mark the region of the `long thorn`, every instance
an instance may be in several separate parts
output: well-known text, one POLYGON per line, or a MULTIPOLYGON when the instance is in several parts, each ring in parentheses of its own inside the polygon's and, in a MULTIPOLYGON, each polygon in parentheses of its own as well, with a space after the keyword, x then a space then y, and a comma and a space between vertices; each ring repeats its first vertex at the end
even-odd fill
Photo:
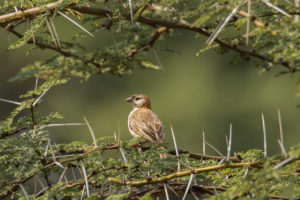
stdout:
MULTIPOLYGON (((171 131, 174 144, 176 156, 178 157, 179 156, 178 147, 177 145, 175 136, 174 131, 172 125, 171 127, 171 131)), ((177 165, 178 163, 178 171, 182 170, 181 169, 180 162, 178 161, 177 165)))
POLYGON ((80 200, 83 200, 85 188, 86 186, 84 184, 82 191, 80 200))
POLYGON ((68 167, 65 167, 57 183, 61 182, 61 181, 65 175, 66 171, 67 171, 68 167))
POLYGON ((281 143, 284 147, 284 140, 283 133, 282 122, 280 110, 278 107, 278 122, 279 124, 280 138, 281 143))
POLYGON ((216 148, 212 145, 206 141, 205 142, 206 144, 217 153, 221 156, 224 157, 224 155, 216 148))
POLYGON ((266 159, 267 155, 267 142, 266 131, 265 122, 264 115, 262 112, 262 123, 263 129, 264 143, 264 156, 266 159))
POLYGON ((157 63, 159 66, 161 71, 165 74, 166 74, 166 72, 161 62, 156 50, 155 51, 154 47, 152 47, 150 48, 153 54, 155 59, 156 59, 157 63))
POLYGON ((205 47, 210 46, 214 41, 220 33, 224 28, 229 21, 232 17, 238 10, 239 6, 240 8, 241 3, 239 3, 226 18, 219 27, 219 28, 216 29, 208 39, 206 42, 205 47))
POLYGON ((173 193, 174 194, 178 197, 179 197, 179 195, 172 187, 167 184, 166 183, 167 186, 173 193))
POLYGON ((86 118, 87 117, 83 117, 84 120, 89 129, 90 132, 93 140, 94 146, 95 148, 99 147, 97 145, 97 143, 94 132, 90 124, 86 118))
POLYGON ((58 36, 54 23, 51 17, 48 19, 50 19, 50 23, 52 27, 54 34, 55 37, 59 48, 61 48, 61 46, 58 36))
POLYGON ((40 100, 48 91, 51 87, 52 86, 49 87, 36 99, 32 105, 33 105, 33 108, 40 100))
POLYGON ((204 129, 202 134, 203 136, 202 140, 203 152, 202 151, 203 155, 206 155, 206 147, 205 134, 204 129))
POLYGON ((24 194, 24 195, 26 198, 26 200, 30 200, 30 198, 28 194, 22 184, 19 185, 21 189, 24 194))
POLYGON ((291 15, 286 12, 280 8, 279 8, 271 3, 267 0, 260 0, 267 5, 269 7, 270 7, 284 15, 288 17, 291 17, 291 15))
POLYGON ((231 151, 232 141, 232 124, 230 124, 229 139, 228 147, 227 152, 227 159, 225 160, 229 161, 231 151))
POLYGON ((38 197, 47 190, 49 189, 49 186, 47 186, 43 188, 34 196, 37 197, 38 197))
POLYGON ((48 139, 48 142, 46 148, 45 147, 44 157, 46 157, 48 153, 48 151, 50 144, 50 139, 48 139))
POLYGON ((31 30, 32 34, 32 38, 33 44, 35 47, 36 43, 34 32, 32 28, 32 21, 33 20, 29 19, 30 21, 30 25, 32 32, 31 30))
POLYGON ((124 149, 121 147, 120 146, 120 151, 126 165, 127 163, 128 165, 128 163, 125 153, 124 149))
POLYGON ((249 168, 248 166, 243 176, 243 179, 245 179, 248 174, 249 170, 249 168))
POLYGON ((54 36, 53 31, 50 25, 48 18, 48 16, 46 16, 45 20, 49 31, 52 39, 54 43, 57 48, 59 47, 54 36))
POLYGON ((130 12, 130 15, 132 23, 133 23, 134 18, 133 17, 133 11, 132 4, 132 0, 128 0, 130 12))
POLYGON ((283 154, 285 158, 287 155, 285 148, 280 140, 278 138, 279 147, 280 145, 282 156, 283 154))
POLYGON ((90 195, 89 192, 89 186, 87 176, 86 170, 82 162, 81 163, 82 169, 84 177, 86 188, 87 197, 91 196, 90 195))
POLYGON ((95 36, 79 24, 72 19, 70 18, 66 15, 59 11, 57 11, 60 15, 64 17, 78 27, 89 35, 93 37, 95 36))
POLYGON ((165 193, 166 199, 167 200, 169 200, 169 196, 168 189, 166 185, 166 183, 163 183, 165 193))
POLYGON ((285 165, 289 163, 294 160, 296 159, 291 157, 286 159, 274 166, 274 169, 276 169, 280 168, 285 165))
POLYGON ((84 126, 87 124, 83 123, 58 123, 56 124, 48 124, 43 126, 46 127, 55 127, 70 126, 84 126))
POLYGON ((192 184, 193 178, 194 178, 194 174, 191 174, 189 181, 187 186, 183 197, 182 200, 186 200, 184 199, 186 198, 192 184))
POLYGON ((246 46, 248 46, 249 42, 249 37, 250 27, 251 13, 251 0, 248 0, 248 12, 247 21, 246 36, 246 46))
MULTIPOLYGON (((298 9, 299 5, 299 0, 295 0, 295 4, 294 2, 295 6, 295 9, 298 9)), ((295 22, 299 22, 299 15, 295 15, 295 22)))
POLYGON ((9 100, 3 99, 0 98, 0 102, 1 101, 13 104, 17 105, 21 105, 21 103, 19 102, 9 100))
POLYGON ((36 91, 38 86, 39 76, 37 75, 36 77, 34 90, 36 91))

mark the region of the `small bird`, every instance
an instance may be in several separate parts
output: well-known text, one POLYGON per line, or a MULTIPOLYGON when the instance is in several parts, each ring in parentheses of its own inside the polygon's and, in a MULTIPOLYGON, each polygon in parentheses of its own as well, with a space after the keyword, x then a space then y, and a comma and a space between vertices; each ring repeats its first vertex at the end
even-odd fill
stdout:
MULTIPOLYGON (((133 107, 133 109, 130 113, 128 117, 128 127, 130 132, 133 137, 141 137, 157 145, 158 144, 163 142, 164 140, 164 134, 163 125, 162 123, 157 116, 151 109, 151 103, 149 99, 146 95, 142 94, 136 94, 124 100, 127 102, 131 103, 133 107)), ((161 159, 162 158, 166 158, 166 154, 160 154, 161 159)))

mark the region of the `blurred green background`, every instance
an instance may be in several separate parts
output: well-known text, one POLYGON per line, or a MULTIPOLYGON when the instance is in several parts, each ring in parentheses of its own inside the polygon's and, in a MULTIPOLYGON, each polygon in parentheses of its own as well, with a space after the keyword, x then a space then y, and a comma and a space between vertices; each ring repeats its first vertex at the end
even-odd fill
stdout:
MULTIPOLYGON (((261 112, 265 114, 268 143, 268 153, 273 154, 281 152, 277 140, 279 136, 277 109, 280 108, 282 116, 285 146, 290 147, 300 141, 300 109, 296 108, 300 98, 295 98, 297 76, 284 75, 278 78, 274 76, 280 71, 275 69, 258 76, 258 70, 250 66, 252 63, 229 64, 231 54, 225 56, 219 55, 212 51, 204 53, 199 58, 194 55, 203 47, 204 37, 196 38, 193 33, 182 31, 179 36, 161 41, 155 46, 166 72, 136 69, 131 76, 117 77, 110 75, 94 76, 84 83, 75 78, 65 85, 55 87, 50 89, 43 99, 44 101, 38 109, 40 115, 45 115, 51 111, 65 111, 65 118, 57 122, 82 122, 85 115, 92 125, 97 137, 113 135, 113 132, 117 130, 117 121, 120 121, 121 139, 127 139, 131 137, 127 128, 127 117, 131 109, 130 105, 124 102, 125 98, 135 93, 144 93, 150 97, 154 111, 164 123, 167 141, 172 146, 170 124, 173 125, 179 147, 200 152, 202 151, 202 130, 206 132, 206 139, 225 154, 226 150, 225 135, 229 133, 229 123, 233 124, 233 151, 244 151, 251 148, 263 149, 263 136, 261 118, 261 112), (180 54, 162 52, 158 49, 168 46, 177 49, 180 54)), ((27 57, 25 53, 26 47, 13 51, 6 51, 9 44, 7 33, 2 29, 0 33, 0 66, 0 98, 18 100, 18 96, 33 88, 35 80, 30 80, 19 83, 9 83, 8 79, 17 73, 21 67, 34 61, 46 58, 54 54, 48 50, 34 51, 27 57)), ((63 127, 49 128, 49 132, 56 143, 80 140, 91 142, 91 137, 87 127, 63 127)), ((96 33, 96 38, 88 38, 82 42, 90 48, 101 47, 112 42, 107 31, 96 33)), ((68 39, 77 29, 70 24, 60 21, 56 26, 61 39, 68 39)), ((14 106, 0 101, 0 120, 4 120, 14 106)), ((15 41, 15 37, 9 36, 10 41, 15 41)))

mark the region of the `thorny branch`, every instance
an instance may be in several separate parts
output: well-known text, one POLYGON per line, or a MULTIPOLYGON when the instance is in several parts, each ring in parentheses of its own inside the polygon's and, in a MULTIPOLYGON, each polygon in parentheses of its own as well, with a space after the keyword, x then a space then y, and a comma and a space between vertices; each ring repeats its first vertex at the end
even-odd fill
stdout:
MULTIPOLYGON (((167 29, 179 29, 192 31, 208 37, 212 34, 205 29, 200 26, 194 26, 186 22, 177 22, 155 19, 148 18, 140 16, 135 20, 138 22, 149 25, 155 27, 159 26, 163 27, 167 29)), ((292 72, 296 71, 295 69, 291 68, 289 62, 279 61, 275 61, 271 58, 257 53, 258 52, 246 50, 231 44, 219 39, 216 39, 215 42, 221 46, 236 52, 240 54, 240 55, 253 57, 270 63, 279 64, 287 68, 292 72)), ((0 25, 5 25, 15 20, 31 17, 35 16, 46 11, 40 7, 36 7, 28 10, 11 13, 0 16, 0 25)), ((82 13, 94 15, 101 17, 105 17, 112 16, 112 12, 98 7, 88 6, 75 6, 73 1, 69 5, 69 7, 82 13)), ((90 63, 94 65, 99 68, 102 68, 99 64, 92 60, 88 60, 85 58, 80 56, 49 45, 39 43, 38 45, 42 48, 48 48, 58 52, 64 55, 76 58, 81 60, 86 63, 90 63)), ((61 3, 60 1, 46 6, 48 9, 52 10, 58 7, 61 3)), ((142 48, 133 50, 129 53, 129 57, 134 56, 138 52, 147 48, 140 47, 142 48)), ((257 20, 253 15, 252 20, 256 26, 261 27, 265 27, 262 23, 257 20)), ((249 15, 241 10, 237 13, 242 16, 246 17, 249 15)), ((22 35, 16 33, 14 30, 9 30, 12 32, 19 37, 22 35)), ((124 16, 127 20, 131 20, 129 15, 124 16)), ((148 43, 151 47, 157 38, 153 40, 153 43, 148 43)), ((28 43, 34 43, 31 39, 28 43)), ((155 34, 159 37, 160 35, 159 33, 155 34)))
MULTIPOLYGON (((32 44, 34 44, 38 46, 42 49, 49 49, 57 52, 67 57, 72 57, 80 60, 86 64, 91 64, 100 69, 103 67, 100 65, 102 64, 98 63, 92 59, 88 59, 83 56, 78 55, 64 50, 60 48, 50 45, 40 42, 37 40, 33 41, 31 38, 27 43, 32 44)), ((9 32, 10 32, 17 36, 18 38, 22 38, 23 36, 23 35, 16 31, 14 29, 13 25, 10 26, 6 28, 9 32)))
POLYGON ((111 177, 107 179, 107 181, 117 183, 123 185, 138 186, 150 184, 166 182, 175 178, 177 178, 190 175, 191 174, 196 174, 204 172, 213 171, 221 169, 230 168, 237 168, 246 166, 251 167, 259 167, 261 166, 259 162, 245 162, 247 163, 243 163, 225 164, 219 165, 201 168, 197 168, 189 170, 182 171, 173 173, 163 177, 161 177, 154 179, 149 179, 137 181, 124 181, 120 179, 111 177))

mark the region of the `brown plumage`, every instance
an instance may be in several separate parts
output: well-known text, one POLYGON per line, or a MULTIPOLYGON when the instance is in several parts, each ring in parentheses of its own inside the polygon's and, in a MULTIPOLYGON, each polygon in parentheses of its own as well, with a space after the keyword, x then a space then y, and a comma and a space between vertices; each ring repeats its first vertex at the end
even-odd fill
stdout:
MULTIPOLYGON (((157 116, 151 109, 151 103, 149 99, 146 95, 140 94, 136 94, 126 99, 125 101, 130 103, 133 105, 133 109, 130 113, 128 117, 128 127, 131 134, 135 137, 142 137, 147 140, 155 144, 158 144, 164 141, 164 134, 163 125, 162 123, 157 116)), ((161 157, 164 158, 166 157, 166 154, 162 154, 161 157)))

